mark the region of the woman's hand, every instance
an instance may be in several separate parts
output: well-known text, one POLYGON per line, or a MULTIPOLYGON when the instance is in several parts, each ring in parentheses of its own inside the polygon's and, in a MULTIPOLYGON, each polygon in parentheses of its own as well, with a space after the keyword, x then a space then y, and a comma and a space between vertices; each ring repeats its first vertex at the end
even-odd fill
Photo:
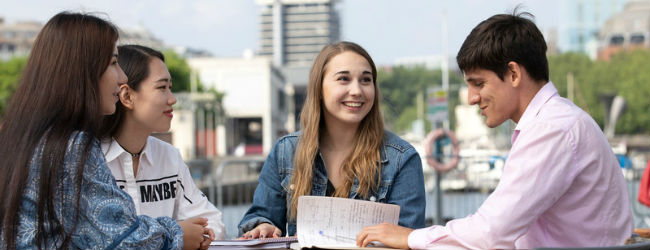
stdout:
POLYGON ((209 248, 211 242, 215 239, 215 235, 212 229, 206 227, 205 229, 204 227, 203 239, 202 243, 201 241, 200 248, 201 250, 205 250, 209 248))
POLYGON ((373 241, 377 241, 382 243, 388 246, 393 248, 404 249, 409 249, 408 242, 408 235, 414 230, 412 229, 388 223, 383 223, 378 225, 370 226, 363 228, 358 234, 356 238, 358 246, 365 247, 373 241))
POLYGON ((267 238, 275 238, 280 237, 282 233, 280 229, 268 223, 262 223, 253 229, 245 233, 240 239, 246 239, 267 238))
POLYGON ((201 244, 204 240, 204 234, 207 224, 207 218, 200 218, 196 217, 198 218, 193 218, 178 222, 182 228, 183 232, 183 239, 184 243, 183 248, 193 250, 198 249, 203 245, 201 244))

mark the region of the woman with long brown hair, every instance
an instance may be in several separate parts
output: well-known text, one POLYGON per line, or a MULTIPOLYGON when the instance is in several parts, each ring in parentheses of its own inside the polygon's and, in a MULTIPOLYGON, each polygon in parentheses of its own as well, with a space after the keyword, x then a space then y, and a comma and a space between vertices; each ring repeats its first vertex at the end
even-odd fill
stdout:
POLYGON ((91 15, 63 12, 52 17, 42 29, 37 37, 16 92, 13 96, 6 115, 0 123, 0 211, 0 248, 4 249, 133 248, 179 248, 183 246, 183 231, 193 231, 202 230, 203 226, 195 224, 182 229, 175 221, 167 217, 152 218, 145 216, 137 216, 131 198, 119 189, 105 162, 97 136, 103 117, 114 112, 120 85, 126 83, 127 78, 117 62, 117 28, 107 21, 91 15))
POLYGON ((239 224, 239 234, 247 238, 270 237, 296 234, 295 220, 298 197, 305 195, 315 195, 367 200, 400 205, 399 225, 415 228, 424 226, 425 201, 423 177, 420 157, 410 144, 384 129, 382 117, 379 108, 379 89, 376 81, 377 73, 374 63, 366 51, 357 44, 349 42, 338 42, 324 47, 316 58, 311 70, 305 103, 300 117, 302 131, 282 137, 271 150, 264 164, 254 196, 253 204, 239 224))

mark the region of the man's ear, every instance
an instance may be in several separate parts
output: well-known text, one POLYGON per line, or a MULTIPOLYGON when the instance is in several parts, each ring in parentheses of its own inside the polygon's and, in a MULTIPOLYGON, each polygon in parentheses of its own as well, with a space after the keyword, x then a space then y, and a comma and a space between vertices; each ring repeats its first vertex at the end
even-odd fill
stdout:
POLYGON ((506 76, 508 81, 510 81, 513 87, 517 87, 520 85, 522 78, 522 69, 521 65, 516 62, 512 61, 508 62, 508 67, 506 76))
POLYGON ((124 84, 120 86, 120 91, 119 95, 120 101, 125 108, 132 110, 134 105, 133 102, 133 94, 134 90, 127 85, 129 84, 124 84))

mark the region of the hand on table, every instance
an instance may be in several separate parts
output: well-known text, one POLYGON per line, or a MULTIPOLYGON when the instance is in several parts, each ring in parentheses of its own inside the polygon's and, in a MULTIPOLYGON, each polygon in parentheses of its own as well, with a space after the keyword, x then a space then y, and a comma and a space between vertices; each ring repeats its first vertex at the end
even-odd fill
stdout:
MULTIPOLYGON (((182 227, 183 233, 183 239, 184 243, 183 248, 186 249, 199 249, 199 247, 202 247, 202 243, 204 240, 204 234, 206 231, 207 222, 207 218, 200 218, 196 217, 198 218, 193 218, 177 222, 182 227)), ((210 237, 214 238, 214 232, 210 237)), ((209 246, 209 242, 207 245, 209 246)))
POLYGON ((200 248, 201 250, 205 250, 209 248, 211 242, 215 239, 215 235, 212 229, 206 227, 205 229, 204 227, 203 240, 200 244, 200 248))
POLYGON ((267 238, 275 238, 280 237, 282 233, 280 229, 268 223, 262 223, 253 229, 245 233, 240 239, 246 239, 267 238))
POLYGON ((370 226, 364 228, 358 233, 356 238, 358 246, 365 247, 373 241, 377 241, 382 243, 392 248, 405 249, 409 249, 408 242, 408 235, 414 230, 412 229, 388 223, 383 223, 378 225, 370 226))

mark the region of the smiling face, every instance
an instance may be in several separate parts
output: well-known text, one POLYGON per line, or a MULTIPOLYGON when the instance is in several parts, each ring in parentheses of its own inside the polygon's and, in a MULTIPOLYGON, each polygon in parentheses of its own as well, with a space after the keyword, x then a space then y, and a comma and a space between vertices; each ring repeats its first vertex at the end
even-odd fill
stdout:
POLYGON ((322 84, 322 102, 324 109, 324 116, 326 124, 341 124, 357 126, 369 112, 374 104, 375 90, 375 84, 373 81, 372 68, 366 59, 362 56, 354 52, 349 51, 345 51, 331 58, 326 66, 322 84))
POLYGON ((173 116, 172 111, 172 106, 177 100, 171 92, 172 83, 170 74, 164 62, 158 58, 152 57, 149 63, 149 75, 139 84, 139 90, 135 91, 129 89, 132 102, 132 118, 141 126, 152 132, 167 132, 170 128, 171 120, 173 116))
POLYGON ((109 115, 115 113, 115 104, 119 99, 118 95, 120 91, 120 85, 124 84, 128 81, 127 77, 119 65, 117 61, 117 47, 115 47, 113 51, 109 65, 105 71, 101 76, 99 81, 100 99, 100 110, 103 115, 109 115))
POLYGON ((468 100, 470 105, 478 105, 482 111, 480 113, 486 117, 486 123, 488 127, 493 128, 498 126, 507 120, 512 118, 516 123, 521 115, 517 107, 519 106, 518 95, 510 80, 510 73, 506 73, 503 81, 493 71, 482 69, 475 69, 465 72, 465 79, 468 86, 468 100))

